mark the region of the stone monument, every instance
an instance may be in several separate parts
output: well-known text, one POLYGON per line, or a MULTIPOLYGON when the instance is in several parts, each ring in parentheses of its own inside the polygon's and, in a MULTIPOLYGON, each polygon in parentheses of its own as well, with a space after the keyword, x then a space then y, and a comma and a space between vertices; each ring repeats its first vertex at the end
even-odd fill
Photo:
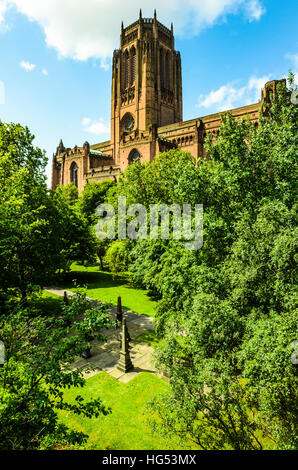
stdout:
POLYGON ((121 298, 119 295, 117 305, 117 322, 123 323, 122 322, 123 316, 122 305, 121 298))
POLYGON ((122 322, 122 332, 121 345, 120 358, 118 364, 118 369, 123 372, 126 373, 132 369, 133 369, 133 364, 132 364, 129 351, 129 347, 128 332, 126 324, 126 319, 124 318, 122 322))

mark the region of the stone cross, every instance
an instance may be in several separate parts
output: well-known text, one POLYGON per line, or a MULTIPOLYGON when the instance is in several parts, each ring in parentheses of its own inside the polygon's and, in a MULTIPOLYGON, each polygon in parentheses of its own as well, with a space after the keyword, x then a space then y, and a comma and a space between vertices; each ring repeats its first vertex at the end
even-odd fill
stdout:
POLYGON ((123 318, 122 325, 122 332, 121 345, 120 358, 118 364, 118 369, 123 372, 125 373, 131 370, 133 367, 130 356, 129 349, 128 332, 126 324, 126 320, 127 319, 123 318))

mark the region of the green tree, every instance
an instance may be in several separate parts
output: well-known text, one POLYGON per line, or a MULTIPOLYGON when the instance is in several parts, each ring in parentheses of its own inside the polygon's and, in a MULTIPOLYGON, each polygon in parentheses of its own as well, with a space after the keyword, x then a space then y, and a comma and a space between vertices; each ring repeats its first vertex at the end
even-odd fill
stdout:
POLYGON ((77 206, 80 213, 87 219, 90 224, 94 224, 96 217, 95 212, 98 205, 104 202, 107 193, 109 189, 114 187, 115 183, 113 181, 107 180, 99 183, 93 182, 89 182, 85 185, 84 189, 80 195, 78 201, 77 206))
POLYGON ((30 134, 29 129, 13 124, 4 124, 0 122, 0 298, 6 297, 9 289, 15 290, 25 300, 30 292, 52 281, 58 269, 65 269, 73 260, 94 258, 96 250, 96 243, 95 236, 87 222, 73 207, 69 205, 66 193, 60 190, 50 194, 46 187, 44 173, 46 161, 44 153, 33 145, 34 136, 30 134))
POLYGON ((70 206, 72 206, 77 203, 78 199, 78 189, 73 183, 69 183, 69 184, 61 186, 59 186, 56 188, 56 192, 64 194, 64 196, 67 202, 70 206))
MULTIPOLYGON (((177 250, 167 250, 160 258, 159 278, 163 280, 158 320, 166 340, 159 354, 160 367, 166 367, 171 379, 172 400, 175 405, 179 419, 175 426, 178 433, 182 421, 184 431, 205 448, 257 449, 263 446, 267 436, 276 448, 297 448, 297 410, 296 406, 297 374, 290 360, 290 344, 297 336, 297 315, 295 309, 295 299, 297 271, 297 229, 295 200, 297 193, 294 177, 298 144, 298 109, 290 102, 291 90, 280 85, 277 96, 272 96, 272 105, 261 118, 259 128, 255 129, 248 121, 236 121, 229 115, 224 117, 219 137, 207 143, 210 161, 200 160, 198 168, 199 196, 204 204, 204 245, 200 252, 190 255, 177 250), (178 368, 174 357, 183 357, 191 361, 189 369, 178 368), (179 288, 173 274, 172 265, 187 268, 179 271, 179 288), (184 341, 177 341, 174 350, 172 335, 189 338, 186 351, 184 341)), ((169 429, 167 418, 173 411, 168 407, 163 409, 164 417, 163 423, 169 429)))
POLYGON ((41 285, 52 277, 58 265, 59 253, 62 248, 60 239, 61 229, 59 222, 58 212, 48 195, 43 174, 46 161, 44 155, 38 148, 34 148, 32 143, 34 138, 27 129, 15 124, 6 125, 0 122, 0 268, 0 283, 2 292, 10 288, 17 288, 23 299, 36 283, 41 285))
POLYGON ((60 315, 53 317, 44 317, 37 311, 18 308, 0 321, 0 335, 6 347, 6 362, 0 370, 0 417, 1 421, 0 438, 0 450, 11 450, 53 449, 58 445, 69 446, 85 442, 88 436, 67 427, 59 421, 57 410, 65 410, 91 418, 102 413, 106 415, 111 411, 103 405, 100 397, 86 403, 78 393, 75 402, 71 404, 64 400, 63 389, 71 387, 83 388, 85 382, 79 369, 72 370, 71 364, 86 348, 86 332, 104 340, 100 333, 101 328, 107 328, 112 325, 103 305, 94 309, 81 293, 71 300, 69 304, 63 306, 60 315), (76 318, 84 316, 81 322, 76 318))
POLYGON ((147 207, 152 203, 204 204, 204 245, 198 252, 185 251, 182 241, 170 240, 139 240, 133 243, 131 270, 136 281, 155 292, 160 299, 156 320, 157 330, 163 338, 158 354, 159 368, 167 370, 170 380, 170 396, 155 402, 165 430, 189 436, 205 448, 259 449, 269 445, 279 448, 297 448, 297 414, 295 394, 297 387, 297 374, 290 360, 291 341, 297 337, 297 317, 295 312, 297 231, 296 212, 297 189, 296 180, 298 138, 298 107, 291 102, 293 79, 289 77, 290 88, 280 83, 276 94, 271 97, 271 106, 265 106, 257 129, 248 119, 236 120, 228 113, 222 116, 222 124, 218 138, 209 136, 206 142, 209 159, 200 158, 196 167, 188 155, 178 150, 162 154, 150 166, 137 163, 129 167, 118 186, 118 194, 127 196, 128 203, 141 202, 147 207), (270 334, 275 336, 270 343, 270 334))
MULTIPOLYGON (((108 193, 112 193, 115 189, 115 184, 113 181, 107 180, 99 183, 93 182, 88 182, 80 195, 76 205, 77 210, 80 215, 85 219, 86 219, 89 225, 92 226, 92 232, 97 219, 96 214, 96 208, 102 203, 104 203, 108 193)), ((95 253, 98 258, 100 262, 100 269, 103 270, 104 269, 103 262, 105 256, 108 248, 110 244, 110 240, 106 239, 104 240, 100 240, 96 238, 94 246, 95 246, 95 253)))
POLYGON ((156 156, 153 162, 143 164, 139 161, 127 167, 126 171, 120 177, 115 191, 108 193, 109 202, 114 203, 117 208, 117 196, 126 196, 128 205, 138 202, 148 208, 150 204, 157 203, 178 203, 187 202, 183 198, 188 194, 187 201, 191 202, 195 197, 197 189, 197 183, 195 178, 194 180, 195 166, 194 159, 190 153, 174 149, 156 156))
POLYGON ((59 269, 66 272, 74 261, 88 261, 90 262, 95 261, 97 250, 97 240, 92 226, 85 217, 81 214, 76 205, 73 206, 69 204, 67 197, 64 192, 58 189, 51 193, 51 197, 56 208, 59 214, 59 225, 62 227, 61 240, 63 247, 60 253, 60 260, 59 269))
POLYGON ((109 267, 110 271, 115 273, 118 272, 123 272, 128 270, 128 266, 130 261, 129 250, 127 241, 123 240, 117 240, 112 242, 109 247, 106 254, 105 259, 109 267))
POLYGON ((106 239, 100 240, 101 239, 96 239, 96 253, 98 257, 100 264, 100 269, 103 270, 104 268, 104 259, 106 255, 108 249, 111 243, 111 242, 107 237, 106 239))
MULTIPOLYGON (((1 166, 4 166, 5 170, 1 177, 10 176, 12 171, 23 170, 27 171, 31 175, 31 179, 37 184, 45 181, 45 175, 44 171, 47 163, 47 159, 44 151, 33 145, 35 137, 27 127, 23 127, 19 124, 15 124, 13 123, 7 124, 0 121, 0 148, 1 166)), ((2 179, 1 184, 4 183, 2 179)))

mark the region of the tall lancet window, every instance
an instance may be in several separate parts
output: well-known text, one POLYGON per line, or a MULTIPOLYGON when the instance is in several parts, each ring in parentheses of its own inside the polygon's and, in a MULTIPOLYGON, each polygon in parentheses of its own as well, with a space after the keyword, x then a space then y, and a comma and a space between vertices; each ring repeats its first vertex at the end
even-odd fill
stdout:
POLYGON ((78 187, 78 167, 76 163, 74 161, 71 165, 70 172, 70 178, 72 183, 77 187, 78 187))
POLYGON ((134 45, 131 50, 131 84, 133 84, 135 82, 136 78, 136 51, 134 45))
POLYGON ((166 78, 165 76, 166 82, 166 88, 169 89, 170 87, 170 78, 169 61, 169 52, 166 53, 165 64, 165 70, 166 78))
POLYGON ((163 51, 164 50, 160 49, 160 82, 162 89, 164 86, 164 60, 163 51))
POLYGON ((127 50, 125 53, 124 59, 125 63, 125 70, 124 85, 126 89, 129 85, 129 77, 130 61, 129 54, 127 50))

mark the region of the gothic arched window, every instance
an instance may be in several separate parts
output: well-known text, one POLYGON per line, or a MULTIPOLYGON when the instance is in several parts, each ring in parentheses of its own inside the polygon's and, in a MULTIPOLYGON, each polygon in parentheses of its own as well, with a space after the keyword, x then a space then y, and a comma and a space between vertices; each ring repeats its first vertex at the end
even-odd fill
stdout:
POLYGON ((121 127, 127 132, 131 132, 133 129, 135 125, 135 121, 131 113, 126 113, 121 122, 121 127))
POLYGON ((73 184, 77 187, 78 187, 78 167, 76 163, 74 161, 71 165, 70 170, 70 179, 73 184))
POLYGON ((134 45, 131 50, 131 84, 133 84, 135 82, 136 78, 136 51, 134 45))
POLYGON ((163 51, 164 50, 160 49, 160 79, 161 87, 164 87, 164 66, 163 55, 163 51))
POLYGON ((133 150, 132 150, 129 156, 129 163, 133 163, 137 161, 138 159, 139 161, 141 157, 139 152, 135 149, 133 150))
POLYGON ((126 89, 129 85, 129 76, 130 60, 128 51, 126 51, 124 57, 125 66, 124 68, 125 70, 124 85, 126 89))
POLYGON ((169 89, 170 87, 170 82, 169 59, 169 52, 167 52, 165 60, 165 70, 166 78, 165 76, 166 80, 166 88, 169 89))

